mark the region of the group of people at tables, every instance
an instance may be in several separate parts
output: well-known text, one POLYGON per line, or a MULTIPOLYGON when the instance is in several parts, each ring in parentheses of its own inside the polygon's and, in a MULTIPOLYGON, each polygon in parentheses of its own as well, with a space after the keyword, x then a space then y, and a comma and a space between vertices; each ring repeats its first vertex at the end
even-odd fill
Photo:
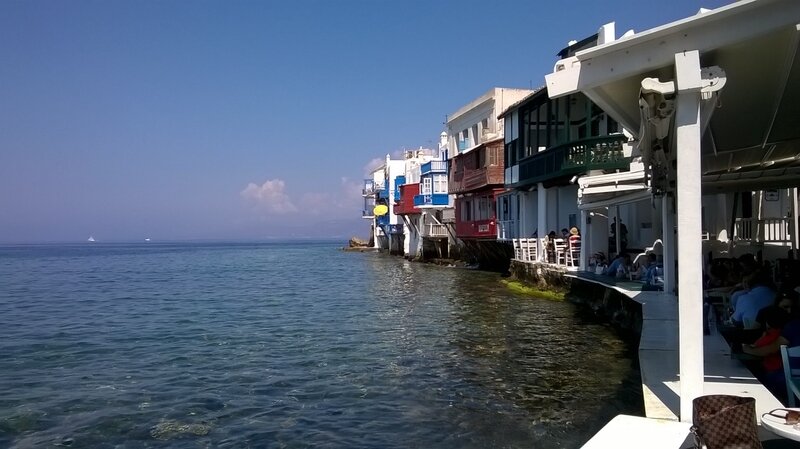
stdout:
POLYGON ((653 253, 647 254, 643 263, 637 266, 633 266, 630 254, 626 253, 622 253, 616 256, 609 264, 605 264, 605 258, 603 253, 596 253, 593 257, 593 262, 598 269, 595 271, 600 274, 620 279, 638 280, 643 282, 642 291, 656 291, 663 290, 663 282, 658 261, 657 255, 653 253))
POLYGON ((758 262, 750 253, 735 259, 719 259, 706 268, 706 298, 710 298, 719 293, 725 298, 719 331, 730 342, 733 354, 745 354, 751 359, 745 362, 760 381, 777 397, 785 401, 786 392, 780 348, 783 344, 790 347, 800 345, 800 300, 798 292, 800 281, 778 288, 772 280, 769 267, 758 262))
MULTIPOLYGON (((562 228, 560 237, 555 231, 550 231, 545 238, 545 249, 548 263, 557 263, 558 257, 556 246, 557 242, 564 242, 567 250, 576 262, 579 258, 581 238, 580 230, 576 227, 572 227, 568 230, 567 228, 562 228)), ((538 230, 533 233, 534 238, 538 236, 538 230)))

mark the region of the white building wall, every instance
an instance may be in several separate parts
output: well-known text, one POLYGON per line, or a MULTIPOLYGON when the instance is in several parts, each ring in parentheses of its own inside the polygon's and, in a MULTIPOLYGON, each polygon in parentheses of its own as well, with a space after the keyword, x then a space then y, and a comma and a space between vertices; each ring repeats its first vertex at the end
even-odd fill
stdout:
POLYGON ((555 231, 559 232, 563 228, 569 229, 570 225, 570 215, 573 215, 575 226, 580 227, 580 216, 577 203, 578 185, 570 185, 568 186, 563 186, 558 188, 558 229, 555 231))
POLYGON ((540 230, 539 234, 543 237, 547 235, 551 231, 555 231, 557 235, 560 235, 560 229, 565 226, 559 226, 559 195, 558 188, 547 188, 547 229, 543 232, 540 230))
POLYGON ((390 196, 389 206, 390 212, 390 218, 389 220, 390 224, 395 224, 402 223, 402 220, 394 212, 394 208, 393 206, 396 195, 399 195, 399 191, 395 191, 395 187, 394 182, 396 177, 405 175, 405 160, 391 160, 389 154, 386 157, 386 166, 388 171, 388 175, 386 181, 388 183, 390 196))
POLYGON ((449 154, 451 158, 461 152, 459 148, 459 134, 466 130, 469 137, 465 150, 484 142, 504 136, 504 121, 496 119, 498 115, 511 105, 534 91, 526 89, 492 88, 451 115, 447 125, 447 136, 448 148, 452 149, 449 154))

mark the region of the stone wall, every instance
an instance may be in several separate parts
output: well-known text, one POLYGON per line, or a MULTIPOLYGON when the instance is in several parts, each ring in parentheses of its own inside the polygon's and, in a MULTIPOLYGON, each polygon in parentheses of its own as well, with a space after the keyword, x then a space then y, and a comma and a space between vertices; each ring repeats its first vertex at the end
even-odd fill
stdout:
POLYGON ((539 289, 563 292, 569 301, 586 306, 596 315, 605 318, 614 326, 637 334, 641 334, 642 318, 641 305, 627 296, 616 290, 597 283, 571 276, 567 278, 567 270, 555 266, 540 264, 535 264, 512 261, 510 268, 511 277, 522 283, 539 289))

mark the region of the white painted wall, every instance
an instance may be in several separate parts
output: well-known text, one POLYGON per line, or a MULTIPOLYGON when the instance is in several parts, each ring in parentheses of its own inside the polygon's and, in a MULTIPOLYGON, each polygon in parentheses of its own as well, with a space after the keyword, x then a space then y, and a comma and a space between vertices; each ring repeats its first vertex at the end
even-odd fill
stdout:
POLYGON ((580 227, 580 216, 577 203, 578 185, 569 185, 553 189, 558 191, 558 226, 557 233, 560 233, 561 228, 570 228, 569 216, 574 215, 575 226, 580 227))
MULTIPOLYGON (((541 229, 539 233, 542 237, 546 236, 551 231, 555 231, 557 235, 560 235, 560 229, 565 226, 559 226, 558 216, 559 214, 559 197, 558 188, 547 188, 547 229, 542 232, 541 229)), ((577 202, 577 197, 575 197, 575 201, 577 202)))
POLYGON ((498 88, 492 88, 483 94, 450 115, 446 127, 448 147, 452 149, 448 157, 452 157, 459 153, 459 133, 467 130, 468 138, 467 149, 489 140, 504 136, 504 120, 498 120, 497 116, 514 103, 515 103, 534 91, 526 89, 498 88))

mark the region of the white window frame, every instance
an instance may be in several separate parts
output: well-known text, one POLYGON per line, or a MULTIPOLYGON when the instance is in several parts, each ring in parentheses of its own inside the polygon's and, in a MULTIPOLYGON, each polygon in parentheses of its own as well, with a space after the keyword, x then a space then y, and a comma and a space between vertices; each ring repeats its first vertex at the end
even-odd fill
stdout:
MULTIPOLYGON (((433 194, 446 194, 448 189, 447 188, 447 174, 433 174, 433 194)), ((425 179, 430 179, 429 177, 425 179)))
POLYGON ((427 176, 426 177, 422 179, 422 194, 425 195, 430 195, 432 192, 432 181, 431 177, 427 176))

